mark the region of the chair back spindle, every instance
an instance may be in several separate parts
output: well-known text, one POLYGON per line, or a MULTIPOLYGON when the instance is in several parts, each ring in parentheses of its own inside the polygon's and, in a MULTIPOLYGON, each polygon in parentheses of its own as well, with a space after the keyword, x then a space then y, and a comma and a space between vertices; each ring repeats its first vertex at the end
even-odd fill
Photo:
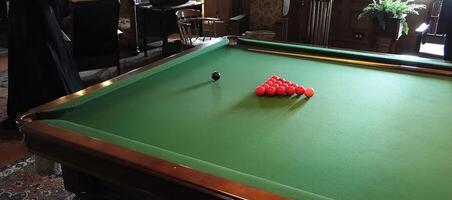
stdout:
POLYGON ((308 29, 308 42, 312 44, 323 46, 327 46, 328 44, 330 28, 332 8, 334 0, 313 0, 310 2, 309 13, 310 11, 309 17, 308 24, 309 22, 308 29))

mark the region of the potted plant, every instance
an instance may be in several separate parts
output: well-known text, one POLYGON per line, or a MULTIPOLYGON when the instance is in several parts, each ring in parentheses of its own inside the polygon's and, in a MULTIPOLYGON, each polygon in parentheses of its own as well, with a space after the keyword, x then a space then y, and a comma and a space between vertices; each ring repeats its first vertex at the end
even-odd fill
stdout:
POLYGON ((386 37, 398 39, 403 33, 407 36, 409 29, 409 27, 405 17, 409 14, 419 15, 418 11, 427 7, 423 4, 417 4, 413 2, 416 0, 373 0, 373 2, 363 9, 362 14, 361 12, 357 19, 365 18, 369 19, 372 24, 372 30, 373 34, 374 34, 386 37))

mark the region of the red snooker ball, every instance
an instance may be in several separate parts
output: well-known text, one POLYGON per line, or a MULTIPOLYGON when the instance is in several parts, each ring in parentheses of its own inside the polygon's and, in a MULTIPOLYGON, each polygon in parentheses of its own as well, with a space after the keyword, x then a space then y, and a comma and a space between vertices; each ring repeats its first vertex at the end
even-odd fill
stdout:
POLYGON ((296 88, 292 86, 288 86, 290 87, 287 87, 286 91, 287 95, 293 96, 291 95, 295 94, 296 88))
POLYGON ((313 88, 306 88, 305 93, 306 97, 312 97, 313 96, 315 92, 313 88))
POLYGON ((262 87, 257 87, 255 91, 258 96, 261 96, 265 94, 266 90, 266 88, 261 86, 262 87))
POLYGON ((303 95, 305 92, 305 90, 303 86, 298 86, 297 88, 296 86, 295 93, 299 95, 303 95))
POLYGON ((281 86, 277 88, 276 89, 276 94, 280 96, 282 96, 286 94, 286 88, 282 86, 281 86))
POLYGON ((267 91, 265 91, 267 95, 271 96, 275 95, 276 89, 275 87, 271 86, 270 87, 265 90, 267 91))

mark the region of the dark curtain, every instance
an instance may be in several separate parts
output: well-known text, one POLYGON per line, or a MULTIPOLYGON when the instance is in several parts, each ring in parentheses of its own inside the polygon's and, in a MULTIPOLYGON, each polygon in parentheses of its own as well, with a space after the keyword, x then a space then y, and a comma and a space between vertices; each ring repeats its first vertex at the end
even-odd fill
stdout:
POLYGON ((0 0, 0 20, 5 20, 7 17, 7 0, 0 0))
POLYGON ((9 53, 8 57, 9 61, 8 72, 9 79, 8 102, 7 112, 10 119, 14 119, 15 117, 31 108, 58 98, 67 94, 75 92, 82 89, 81 81, 68 48, 63 40, 60 28, 51 5, 55 5, 55 2, 50 0, 12 0, 10 6, 9 24, 10 28, 9 41, 9 53))
POLYGON ((440 34, 446 34, 446 40, 444 50, 444 59, 447 60, 452 60, 452 0, 443 0, 441 13, 440 14, 440 20, 439 18, 437 33, 440 34))

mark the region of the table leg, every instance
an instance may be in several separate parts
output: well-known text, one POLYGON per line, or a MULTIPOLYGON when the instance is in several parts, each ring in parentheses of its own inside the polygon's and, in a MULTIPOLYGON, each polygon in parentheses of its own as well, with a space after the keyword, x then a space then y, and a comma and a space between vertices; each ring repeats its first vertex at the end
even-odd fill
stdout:
POLYGON ((141 15, 140 13, 140 17, 142 20, 141 27, 142 25, 142 32, 141 30, 142 34, 141 33, 142 41, 142 51, 144 51, 144 56, 147 57, 147 39, 146 34, 147 36, 146 31, 146 14, 141 12, 146 12, 142 10, 140 10, 141 15))
POLYGON ((37 174, 43 176, 48 176, 54 174, 58 174, 60 170, 59 171, 60 166, 54 161, 49 160, 45 158, 35 155, 35 169, 37 174))
POLYGON ((160 26, 161 30, 160 33, 160 37, 162 40, 162 56, 166 56, 167 52, 168 38, 167 29, 165 21, 167 14, 166 12, 165 12, 161 14, 163 14, 163 16, 160 16, 159 21, 160 26))

